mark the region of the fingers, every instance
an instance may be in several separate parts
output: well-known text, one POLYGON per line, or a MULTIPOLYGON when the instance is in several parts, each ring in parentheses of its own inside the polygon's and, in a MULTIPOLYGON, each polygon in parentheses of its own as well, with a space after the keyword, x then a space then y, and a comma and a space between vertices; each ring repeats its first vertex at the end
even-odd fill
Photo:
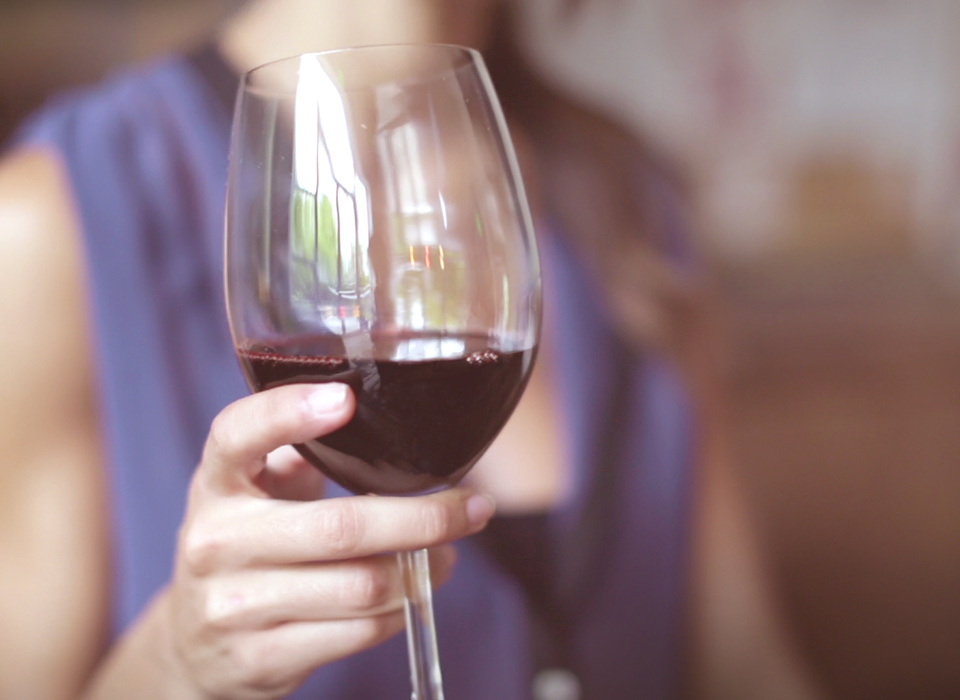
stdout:
MULTIPOLYGON (((330 564, 275 568, 264 571, 246 571, 214 580, 207 588, 200 614, 208 627, 221 631, 267 628, 293 621, 303 622, 375 617, 402 610, 404 590, 396 558, 393 554, 353 561, 330 564)), ((456 557, 454 547, 447 545, 431 551, 431 578, 436 586, 450 576, 456 557)))
POLYGON ((193 575, 204 576, 213 571, 362 558, 385 552, 421 549, 443 544, 477 532, 485 526, 495 509, 491 497, 463 488, 456 488, 422 497, 377 497, 373 496, 338 498, 308 503, 293 503, 261 499, 254 499, 196 518, 185 532, 180 548, 184 562, 193 575))
POLYGON ((311 671, 321 666, 372 647, 395 635, 404 628, 403 612, 398 611, 375 617, 318 622, 295 622, 243 636, 230 650, 226 659, 215 660, 226 665, 233 676, 233 686, 256 689, 259 695, 270 697, 285 696, 296 688, 311 671))
POLYGON ((283 386, 251 395, 235 402, 223 410, 214 420, 204 450, 204 455, 197 476, 207 487, 221 494, 249 491, 255 478, 265 466, 265 455, 283 446, 301 443, 329 433, 345 425, 352 416, 355 409, 355 399, 348 386, 337 383, 283 386))
POLYGON ((491 498, 463 488, 410 498, 353 497, 301 502, 322 496, 323 481, 319 473, 287 446, 315 439, 345 425, 355 411, 355 397, 344 384, 289 385, 253 395, 229 405, 215 420, 191 487, 187 511, 181 531, 173 583, 170 590, 171 616, 178 654, 194 684, 226 697, 277 697, 290 691, 313 668, 377 644, 403 628, 401 578, 393 552, 441 546, 433 557, 432 578, 436 583, 449 577, 453 563, 452 547, 442 545, 482 529, 495 511, 491 498))
POLYGON ((317 468, 308 462, 291 446, 284 446, 267 455, 265 468, 256 476, 254 484, 262 490, 264 495, 270 498, 291 501, 316 501, 324 495, 325 477, 317 468))
MULTIPOLYGON (((378 644, 403 629, 402 588, 396 557, 386 555, 353 562, 282 568, 259 572, 248 571, 215 579, 206 586, 206 594, 193 599, 197 604, 181 608, 191 639, 200 642, 195 653, 185 656, 201 686, 218 689, 218 697, 280 697, 292 692, 313 669, 378 644)), ((448 578, 456 557, 452 545, 431 550, 431 571, 434 582, 448 578)))

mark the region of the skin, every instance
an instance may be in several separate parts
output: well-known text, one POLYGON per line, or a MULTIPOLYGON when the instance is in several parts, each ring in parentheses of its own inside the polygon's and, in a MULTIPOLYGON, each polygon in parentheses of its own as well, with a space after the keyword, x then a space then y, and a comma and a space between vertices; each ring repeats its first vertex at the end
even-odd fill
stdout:
MULTIPOLYGON (((402 588, 391 551, 438 546, 480 530, 494 511, 491 498, 463 488, 420 499, 360 498, 319 501, 323 481, 287 445, 330 431, 348 421, 354 409, 353 395, 341 385, 288 387, 247 397, 226 408, 215 420, 191 486, 173 579, 114 648, 105 649, 109 617, 109 529, 101 448, 76 218, 65 178, 50 153, 20 153, 0 165, 0 295, 3 317, 24 332, 0 350, 0 380, 5 387, 0 426, 4 458, 0 466, 0 564, 4 572, 0 605, 0 696, 29 698, 126 698, 134 687, 143 698, 272 698, 290 692, 315 667, 381 642, 402 628, 402 588)), ((455 557, 449 547, 434 549, 433 566, 438 582, 448 576, 455 557)))
MULTIPOLYGON (((53 153, 15 152, 0 163, 0 315, 18 339, 0 346, 0 585, 0 697, 58 700, 135 697, 148 699, 278 698, 294 689, 312 669, 379 643, 402 629, 402 589, 391 551, 430 547, 436 583, 448 577, 455 557, 447 543, 481 530, 493 513, 493 501, 475 488, 492 493, 505 511, 522 512, 551 508, 568 493, 570 471, 549 375, 551 349, 545 346, 537 372, 513 419, 472 476, 474 488, 459 488, 421 498, 354 498, 323 501, 321 479, 286 446, 337 428, 352 416, 354 397, 332 385, 286 387, 243 398, 225 409, 214 422, 191 486, 172 579, 119 641, 108 647, 110 530, 103 459, 79 223, 68 181, 53 153)), ((694 649, 704 684, 700 697, 817 698, 778 620, 754 541, 728 469, 719 431, 707 431, 697 521, 694 649)), ((379 41, 448 41, 483 45, 492 2, 429 0, 266 0, 252 4, 224 29, 219 44, 238 70, 300 51, 379 41)))
POLYGON ((104 648, 108 615, 108 535, 105 488, 92 379, 92 359, 83 297, 76 222, 65 179, 55 161, 45 153, 18 154, 0 164, 0 314, 8 329, 19 329, 17 342, 0 343, 0 383, 4 388, 0 409, 0 571, 0 697, 74 698, 104 648))

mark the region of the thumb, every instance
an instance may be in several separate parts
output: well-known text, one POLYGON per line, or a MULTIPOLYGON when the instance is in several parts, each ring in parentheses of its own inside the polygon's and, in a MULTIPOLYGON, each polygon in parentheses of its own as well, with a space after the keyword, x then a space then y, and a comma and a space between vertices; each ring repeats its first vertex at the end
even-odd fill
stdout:
POLYGON ((330 433, 346 424, 354 414, 355 404, 353 394, 346 385, 334 383, 282 386, 247 396, 226 407, 213 421, 194 482, 209 492, 224 495, 246 492, 256 487, 256 481, 267 465, 266 457, 283 446, 303 443, 330 433))

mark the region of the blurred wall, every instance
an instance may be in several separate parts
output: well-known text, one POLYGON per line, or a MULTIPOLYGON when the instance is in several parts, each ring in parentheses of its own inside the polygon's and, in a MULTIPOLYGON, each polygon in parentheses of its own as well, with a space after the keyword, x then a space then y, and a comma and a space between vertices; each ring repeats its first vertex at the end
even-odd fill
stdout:
POLYGON ((575 31, 555 24, 550 0, 533 0, 527 5, 536 56, 545 71, 611 109, 656 139, 687 166, 696 183, 700 242, 718 274, 730 321, 729 387, 740 468, 792 626, 833 697, 847 699, 960 698, 960 288, 960 4, 949 0, 646 0, 598 3, 575 31))
MULTIPOLYGON (((802 180, 812 187, 818 179, 873 180, 854 196, 869 196, 871 186, 879 199, 890 199, 885 214, 909 220, 912 235, 929 236, 958 181, 960 158, 960 44, 960 4, 946 0, 636 0, 596 0, 595 9, 571 32, 551 20, 553 0, 531 0, 527 5, 537 52, 546 71, 616 110, 658 138, 692 167, 702 185, 702 204, 713 254, 724 259, 742 259, 796 246, 816 245, 816 227, 785 221, 787 215, 801 217, 814 203, 795 193, 802 180)), ((857 242, 833 240, 820 244, 857 246, 857 242)), ((863 244, 875 248, 880 242, 872 238, 863 244)))
POLYGON ((8 136, 17 123, 54 91, 67 86, 91 82, 115 66, 149 57, 170 49, 191 44, 206 33, 239 0, 1 0, 0 5, 0 143, 8 136))

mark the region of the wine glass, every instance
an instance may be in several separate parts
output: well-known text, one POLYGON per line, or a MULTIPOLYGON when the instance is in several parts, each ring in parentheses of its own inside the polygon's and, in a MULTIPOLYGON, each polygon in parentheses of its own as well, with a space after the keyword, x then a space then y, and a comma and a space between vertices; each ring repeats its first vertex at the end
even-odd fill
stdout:
MULTIPOLYGON (((255 392, 290 383, 338 381, 350 385, 357 399, 356 416, 339 431, 294 447, 324 474, 355 494, 423 494, 456 485, 489 446, 516 406, 531 371, 539 338, 541 303, 539 264, 530 216, 506 124, 481 56, 469 48, 435 45, 398 45, 348 49, 290 58, 259 67, 244 76, 236 103, 227 198, 225 275, 228 313, 236 351, 249 385, 255 392)), ((433 618, 426 550, 398 554, 406 595, 406 619, 414 699, 433 700, 443 697, 433 618)))

